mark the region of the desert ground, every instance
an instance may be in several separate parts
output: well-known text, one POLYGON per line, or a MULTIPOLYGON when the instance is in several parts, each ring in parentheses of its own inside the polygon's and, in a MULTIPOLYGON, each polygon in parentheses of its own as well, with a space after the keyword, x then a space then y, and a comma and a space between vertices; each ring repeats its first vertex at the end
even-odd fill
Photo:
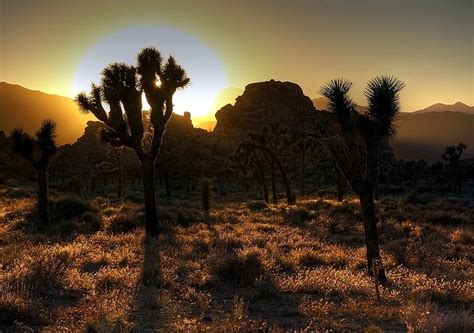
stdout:
POLYGON ((112 196, 80 197, 51 190, 51 225, 46 229, 35 229, 35 185, 11 179, 0 183, 0 331, 35 332, 137 332, 232 331, 265 332, 306 331, 432 332, 435 326, 439 332, 471 332, 474 326, 473 311, 474 291, 473 287, 474 201, 472 197, 440 197, 430 193, 412 192, 400 195, 383 195, 377 203, 382 256, 389 281, 386 287, 379 286, 380 303, 377 298, 375 284, 366 274, 364 236, 358 200, 350 196, 339 203, 329 191, 320 191, 319 195, 299 197, 296 204, 268 205, 249 195, 219 197, 213 195, 210 218, 205 221, 198 198, 159 200, 159 218, 162 229, 160 237, 146 239, 144 235, 144 217, 141 193, 128 190, 123 200, 117 200, 112 196))

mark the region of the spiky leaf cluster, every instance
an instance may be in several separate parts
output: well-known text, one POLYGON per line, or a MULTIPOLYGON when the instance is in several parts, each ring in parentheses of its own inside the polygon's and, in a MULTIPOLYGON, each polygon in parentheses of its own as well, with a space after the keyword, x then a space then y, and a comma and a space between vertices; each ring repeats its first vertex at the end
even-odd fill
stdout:
POLYGON ((26 133, 24 133, 22 129, 16 129, 11 133, 12 146, 12 150, 30 162, 35 169, 46 169, 49 163, 49 158, 57 153, 57 147, 55 143, 56 132, 56 124, 50 120, 45 120, 40 128, 33 137, 26 133))

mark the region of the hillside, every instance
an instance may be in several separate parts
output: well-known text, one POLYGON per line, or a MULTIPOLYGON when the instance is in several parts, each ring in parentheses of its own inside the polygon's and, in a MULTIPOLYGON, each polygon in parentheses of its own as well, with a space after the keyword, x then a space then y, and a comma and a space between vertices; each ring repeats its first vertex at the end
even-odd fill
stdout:
POLYGON ((29 133, 34 133, 40 125, 43 119, 53 119, 57 124, 58 138, 57 140, 59 144, 71 143, 81 136, 88 121, 94 118, 81 114, 78 110, 77 106, 73 100, 69 98, 60 96, 47 94, 39 91, 35 91, 27 89, 18 85, 14 85, 3 82, 0 82, 0 129, 7 133, 11 132, 14 128, 22 128, 29 133))
POLYGON ((474 127, 474 115, 458 112, 442 111, 444 112, 416 113, 402 113, 398 121, 398 132, 393 144, 394 152, 398 158, 409 159, 424 159, 428 161, 432 161, 441 160, 441 155, 444 151, 446 146, 451 145, 455 145, 460 142, 467 144, 468 148, 465 153, 465 157, 474 157, 474 137, 472 134, 474 127))
MULTIPOLYGON (((395 155, 398 159, 413 160, 423 159, 432 162, 441 160, 441 156, 447 145, 455 145, 461 141, 471 147, 474 147, 474 141, 472 133, 474 126, 474 108, 460 102, 451 105, 438 103, 424 109, 410 113, 406 112, 401 113, 397 126, 398 132, 392 143, 395 155)), ((328 106, 326 97, 319 97, 312 100, 314 107, 319 110, 327 110, 328 106)), ((465 153, 466 158, 474 156, 474 149, 468 148, 465 153)), ((358 112, 367 112, 367 107, 357 105, 356 108, 358 112)))
POLYGON ((447 104, 439 103, 434 104, 426 108, 421 110, 415 111, 415 113, 421 113, 438 112, 442 112, 446 111, 451 112, 459 112, 471 114, 474 114, 474 106, 469 106, 461 102, 457 102, 457 103, 451 105, 447 104))

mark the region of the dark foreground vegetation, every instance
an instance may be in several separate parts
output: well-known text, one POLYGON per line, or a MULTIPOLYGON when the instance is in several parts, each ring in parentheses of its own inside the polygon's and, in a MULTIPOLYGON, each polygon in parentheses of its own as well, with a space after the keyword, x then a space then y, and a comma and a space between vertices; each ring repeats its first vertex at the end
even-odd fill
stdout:
MULTIPOLYGON (((114 194, 87 199, 51 191, 51 224, 47 230, 36 231, 33 222, 37 219, 33 189, 12 180, 0 185, 0 224, 1 268, 0 331, 21 331, 42 330, 47 332, 76 331, 100 332, 193 331, 228 331, 266 329, 279 332, 288 329, 349 329, 370 331, 455 332, 471 332, 473 327, 473 231, 474 205, 473 200, 447 196, 442 198, 429 192, 385 197, 376 203, 379 214, 379 234, 388 283, 385 287, 380 286, 380 304, 377 299, 374 281, 367 276, 362 217, 357 199, 350 196, 342 202, 336 200, 334 188, 324 188, 325 196, 301 196, 296 205, 268 204, 251 196, 221 200, 214 198, 208 221, 203 214, 201 199, 197 196, 164 202, 158 206, 159 218, 165 229, 157 239, 147 239, 144 234, 144 205, 128 199, 117 200, 114 194)), ((139 194, 128 190, 126 196, 130 198, 139 194)))

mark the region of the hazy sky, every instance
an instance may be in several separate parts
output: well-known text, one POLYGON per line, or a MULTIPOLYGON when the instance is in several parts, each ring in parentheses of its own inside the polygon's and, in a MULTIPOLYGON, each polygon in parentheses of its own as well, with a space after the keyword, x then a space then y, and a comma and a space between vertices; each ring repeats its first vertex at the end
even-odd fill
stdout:
MULTIPOLYGON (((178 48, 183 64, 189 64, 195 88, 201 83, 201 93, 197 89, 191 97, 201 95, 204 88, 213 99, 217 89, 228 87, 244 87, 248 83, 271 79, 292 81, 300 84, 308 96, 317 98, 319 87, 327 80, 342 76, 356 82, 352 93, 357 101, 363 103, 363 91, 366 81, 378 74, 393 74, 406 82, 407 87, 402 96, 402 105, 405 111, 420 109, 436 102, 451 103, 458 101, 473 105, 473 35, 474 1, 437 0, 311 1, 298 0, 288 1, 194 1, 48 0, 0 0, 1 54, 0 80, 55 94, 72 96, 80 85, 96 78, 89 78, 87 70, 102 65, 103 61, 124 61, 120 51, 136 53, 131 47, 142 41, 131 33, 164 33, 169 30, 174 43, 167 45, 165 54, 178 48)), ((145 41, 163 40, 164 36, 146 36, 145 41)), ((196 109, 207 104, 197 102, 196 109)))

